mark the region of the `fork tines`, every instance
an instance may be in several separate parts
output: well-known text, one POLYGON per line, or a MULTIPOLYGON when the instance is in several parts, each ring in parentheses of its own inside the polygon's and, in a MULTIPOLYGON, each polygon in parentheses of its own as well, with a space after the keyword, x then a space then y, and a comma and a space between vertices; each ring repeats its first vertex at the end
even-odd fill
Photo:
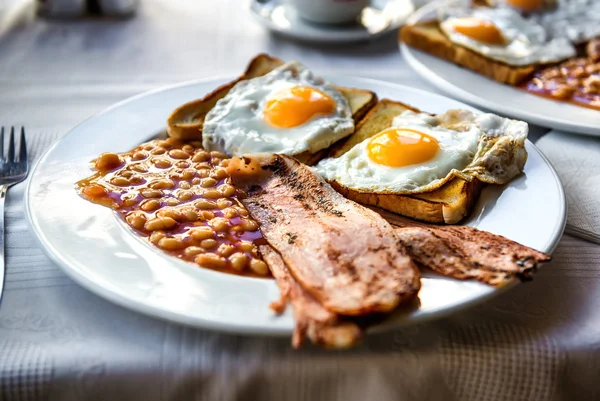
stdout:
POLYGON ((8 154, 6 157, 4 151, 4 141, 5 127, 0 127, 0 160, 4 162, 27 163, 27 149, 26 144, 25 131, 24 127, 21 127, 20 134, 19 148, 18 159, 15 155, 15 128, 13 125, 10 130, 9 145, 8 150, 8 154))

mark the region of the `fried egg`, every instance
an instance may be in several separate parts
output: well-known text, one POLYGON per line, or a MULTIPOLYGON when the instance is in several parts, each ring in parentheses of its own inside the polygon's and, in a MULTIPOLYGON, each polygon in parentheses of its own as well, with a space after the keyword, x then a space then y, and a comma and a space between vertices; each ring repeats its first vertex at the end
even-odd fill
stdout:
POLYGON ((596 0, 570 0, 566 1, 559 1, 558 6, 554 11, 532 15, 531 19, 542 26, 547 32, 550 38, 566 38, 576 44, 580 44, 592 39, 600 36, 600 3, 596 0))
POLYGON ((354 123, 351 110, 345 97, 331 84, 316 76, 309 70, 297 62, 290 62, 260 77, 240 82, 233 87, 226 96, 217 102, 206 117, 203 130, 203 145, 205 149, 222 151, 230 155, 237 155, 257 153, 277 153, 289 155, 295 155, 305 152, 314 153, 329 146, 354 131, 354 123))
POLYGON ((460 176, 469 181, 475 177, 484 182, 499 184, 505 183, 521 172, 527 156, 523 145, 528 133, 528 126, 525 122, 507 119, 493 114, 477 114, 464 110, 452 110, 438 116, 407 111, 394 118, 390 127, 359 143, 338 158, 324 159, 315 166, 316 171, 329 181, 335 181, 344 186, 361 192, 402 194, 427 192, 438 188, 455 176, 460 176))
POLYGON ((510 8, 498 8, 479 7, 472 9, 459 8, 446 10, 440 17, 440 28, 451 41, 492 59, 514 66, 521 66, 535 64, 545 64, 564 60, 576 55, 576 50, 567 38, 563 37, 549 38, 544 27, 532 20, 526 20, 516 11, 510 8))

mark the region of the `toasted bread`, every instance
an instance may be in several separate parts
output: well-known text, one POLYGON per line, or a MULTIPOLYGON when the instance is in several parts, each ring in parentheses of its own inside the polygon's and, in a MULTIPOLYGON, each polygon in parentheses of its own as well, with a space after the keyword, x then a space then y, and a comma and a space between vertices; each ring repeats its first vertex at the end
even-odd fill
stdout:
POLYGON ((499 82, 515 86, 521 83, 530 77, 534 72, 536 67, 534 65, 522 66, 512 66, 493 60, 454 43, 449 40, 440 29, 438 22, 433 20, 420 22, 412 25, 406 25, 400 31, 399 37, 401 41, 410 46, 469 69, 493 79, 499 82))
MULTIPOLYGON (((259 54, 249 64, 245 72, 237 79, 218 88, 201 99, 195 100, 178 107, 168 118, 167 123, 169 136, 184 140, 197 140, 201 139, 202 132, 205 116, 212 109, 219 99, 223 98, 235 84, 242 80, 246 80, 265 75, 274 69, 284 64, 282 60, 263 54, 259 54)), ((351 109, 354 121, 358 122, 378 100, 374 92, 358 89, 337 87, 347 100, 351 109)), ((314 161, 318 155, 310 155, 300 155, 301 161, 314 161)), ((321 156, 326 152, 318 152, 321 156)))
MULTIPOLYGON (((430 192, 406 195, 367 193, 348 188, 334 181, 330 183, 336 190, 348 198, 364 205, 374 206, 415 219, 435 223, 456 224, 470 214, 485 184, 475 178, 470 181, 461 178, 455 177, 439 188, 430 192)), ((394 117, 407 110, 420 111, 412 106, 386 99, 382 99, 378 104, 371 109, 358 126, 355 133, 330 151, 328 157, 339 157, 356 145, 366 139, 373 136, 389 127, 394 117)))

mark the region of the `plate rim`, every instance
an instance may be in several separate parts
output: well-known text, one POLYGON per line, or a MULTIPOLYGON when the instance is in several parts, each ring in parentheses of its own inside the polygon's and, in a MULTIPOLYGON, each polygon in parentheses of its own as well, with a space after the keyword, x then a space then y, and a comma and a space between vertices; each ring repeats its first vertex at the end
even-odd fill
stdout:
MULTIPOLYGON (((444 92, 450 97, 469 104, 486 109, 541 126, 560 130, 572 133, 593 136, 600 136, 600 128, 590 123, 582 125, 572 121, 567 121, 551 115, 541 115, 536 112, 527 111, 523 112, 519 109, 513 109, 500 103, 482 98, 471 92, 464 90, 437 74, 415 56, 421 54, 433 57, 441 63, 446 63, 450 66, 460 68, 469 74, 488 79, 490 84, 494 86, 510 88, 517 91, 514 87, 496 82, 482 75, 456 65, 448 61, 413 48, 398 40, 398 45, 403 58, 413 71, 430 83, 444 92)), ((445 0, 438 0, 427 4, 413 13, 406 23, 408 25, 419 21, 442 5, 445 0)), ((545 102, 562 103, 553 100, 540 97, 524 92, 518 91, 518 93, 526 94, 536 101, 541 102, 542 106, 545 102)), ((598 112, 600 121, 600 110, 598 112)))
MULTIPOLYGON (((51 146, 43 152, 32 168, 25 188, 24 195, 26 220, 35 237, 36 241, 44 252, 67 276, 89 292, 124 308, 154 318, 160 318, 172 322, 206 330, 235 334, 247 334, 267 336, 287 336, 291 334, 291 329, 283 327, 258 328, 239 325, 232 323, 222 323, 199 317, 191 319, 187 315, 164 309, 159 309, 138 301, 134 302, 130 299, 97 284, 64 261, 60 255, 60 251, 50 244, 34 218, 31 206, 32 179, 43 162, 66 136, 76 134, 78 128, 82 125, 128 103, 144 97, 182 87, 202 84, 232 78, 228 76, 213 76, 206 78, 190 80, 149 90, 122 100, 87 118, 77 124, 65 134, 53 142, 51 146)), ((373 331, 388 330, 406 325, 438 319, 489 300, 516 286, 519 282, 515 280, 486 294, 470 300, 447 307, 416 319, 402 319, 388 325, 384 323, 373 327, 373 331)), ((559 206, 562 212, 558 218, 547 249, 539 250, 551 254, 559 243, 564 232, 567 212, 565 191, 558 174, 545 156, 531 141, 527 140, 532 148, 540 157, 553 176, 559 195, 559 206)), ((457 101, 448 97, 406 85, 380 80, 347 75, 338 75, 338 77, 379 85, 389 86, 399 90, 407 89, 425 96, 457 101)))

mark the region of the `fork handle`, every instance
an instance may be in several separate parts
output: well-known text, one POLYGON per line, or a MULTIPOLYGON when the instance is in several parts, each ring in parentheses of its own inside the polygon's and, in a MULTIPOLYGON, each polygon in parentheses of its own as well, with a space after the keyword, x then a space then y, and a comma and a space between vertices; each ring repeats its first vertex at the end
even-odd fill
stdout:
POLYGON ((8 185, 0 185, 0 300, 3 292, 4 281, 5 275, 5 249, 4 232, 5 228, 4 219, 4 213, 5 201, 8 188, 8 185))

